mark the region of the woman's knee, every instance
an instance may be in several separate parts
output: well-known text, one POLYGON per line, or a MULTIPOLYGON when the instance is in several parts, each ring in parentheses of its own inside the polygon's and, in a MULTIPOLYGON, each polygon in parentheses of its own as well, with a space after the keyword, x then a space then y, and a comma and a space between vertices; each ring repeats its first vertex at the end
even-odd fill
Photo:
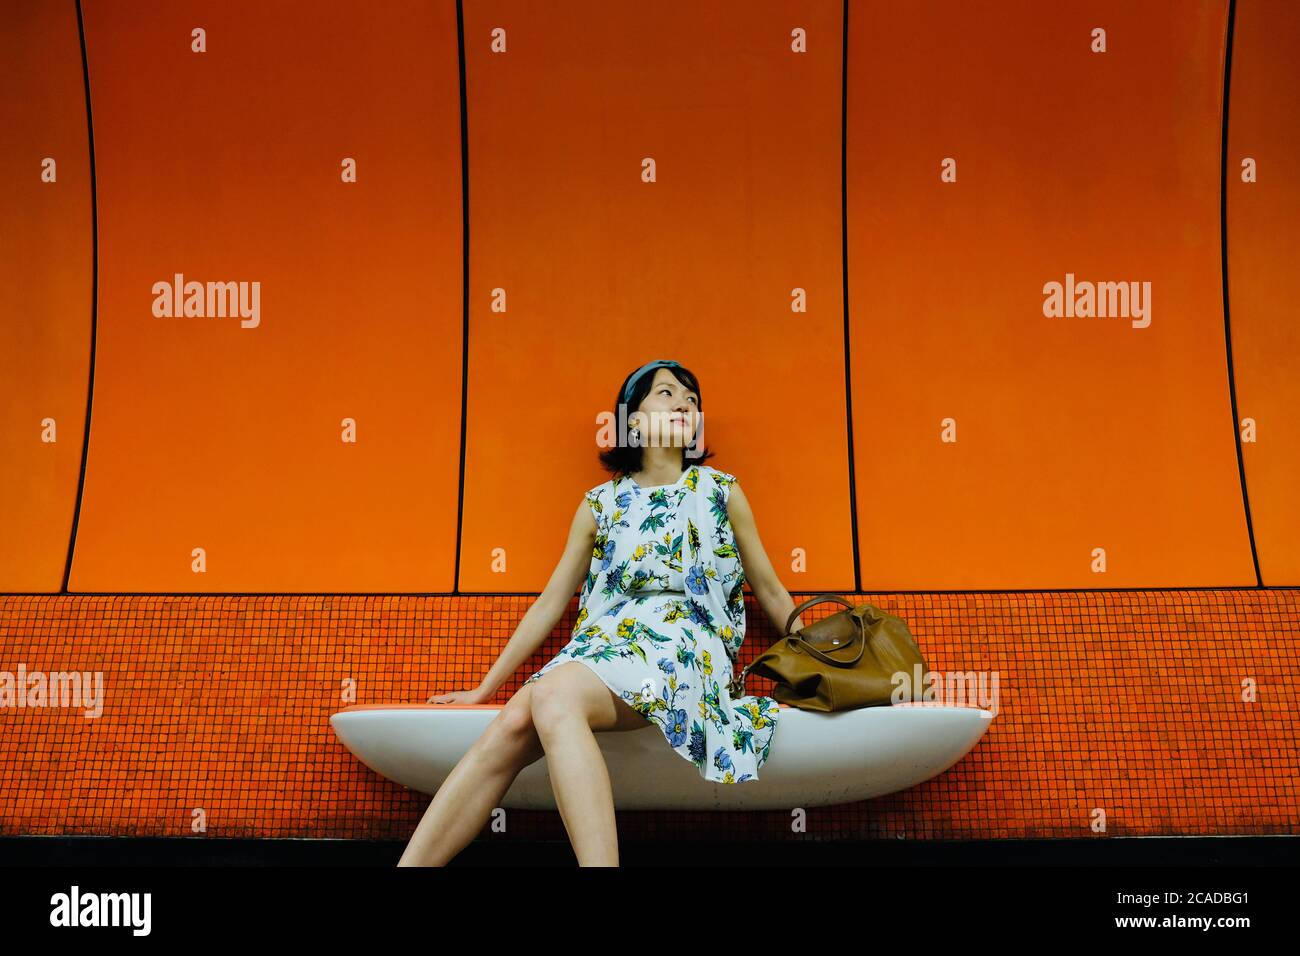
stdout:
POLYGON ((593 731, 623 731, 637 729, 650 725, 649 718, 619 697, 592 671, 580 662, 570 662, 545 675, 537 681, 531 708, 534 725, 542 735, 567 722, 582 722, 593 731))
POLYGON ((482 738, 486 745, 502 745, 509 748, 526 748, 536 746, 538 740, 531 713, 531 702, 532 690, 536 685, 535 681, 516 692, 488 726, 482 738))
MULTIPOLYGON (((533 725, 539 733, 545 733, 556 726, 575 721, 590 725, 592 721, 592 712, 599 704, 592 681, 583 679, 579 669, 586 671, 585 665, 577 662, 572 662, 556 668, 533 683, 530 710, 533 725)), ((591 675, 592 680, 600 684, 599 690, 607 697, 608 692, 603 683, 591 675)))
POLYGON ((498 715, 502 731, 512 736, 526 737, 535 734, 531 712, 531 698, 535 684, 531 684, 516 693, 498 715))

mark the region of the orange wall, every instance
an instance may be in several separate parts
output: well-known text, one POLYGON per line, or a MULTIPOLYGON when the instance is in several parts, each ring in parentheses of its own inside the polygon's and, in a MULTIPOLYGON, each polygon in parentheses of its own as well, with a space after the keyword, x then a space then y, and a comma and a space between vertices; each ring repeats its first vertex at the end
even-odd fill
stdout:
POLYGON ((469 130, 471 271, 465 503, 460 584, 465 591, 538 590, 546 584, 584 491, 608 478, 595 461, 597 421, 627 374, 651 358, 674 357, 700 375, 706 440, 718 453, 709 463, 738 476, 754 508, 766 549, 793 589, 799 576, 786 572, 793 547, 809 551, 807 578, 824 587, 853 587, 844 394, 840 197, 840 11, 837 4, 809 4, 797 19, 813 37, 809 56, 789 51, 790 17, 777 5, 669 8, 664 16, 646 16, 646 8, 584 0, 565 4, 467 4, 465 25, 469 130), (506 53, 492 53, 488 40, 494 27, 506 27, 506 53), (791 312, 791 289, 808 290, 808 312, 791 312), (506 290, 507 312, 492 312, 492 289, 506 290), (505 548, 506 573, 492 571, 492 549, 505 548), (655 182, 642 182, 642 159, 655 160, 655 182))
POLYGON ((0 371, 0 591, 59 592, 63 587, 84 448, 92 321, 92 248, 90 168, 84 80, 75 4, 19 0, 0 7, 0 130, 0 371), (46 181, 46 158, 54 161, 52 181, 46 181))
POLYGON ((1249 585, 1255 583, 1234 445, 1224 344, 1219 228, 1221 101, 1227 3, 1169 4, 1098 3, 1082 5, 1003 2, 994 21, 990 4, 875 4, 869 17, 850 12, 849 147, 849 308, 855 361, 853 412, 863 581, 873 587, 922 589, 1249 585), (1134 328, 1132 318, 1046 317, 1043 287, 1069 273, 1078 280, 1151 282, 1151 325, 1134 328), (1108 53, 1090 52, 1090 32, 1106 29, 1108 53), (941 161, 956 159, 956 182, 940 181, 941 161), (1094 549, 1105 549, 1106 571, 1093 570, 1094 549), (941 441, 946 419, 955 421, 956 441, 941 441))
POLYGON ((1294 282, 1300 257, 1300 133, 1295 118, 1294 94, 1300 54, 1300 5, 1288 0, 1253 0, 1238 3, 1234 32, 1227 172, 1227 252, 1233 362, 1239 420, 1253 419, 1256 440, 1241 442, 1253 526, 1263 582, 1272 585, 1300 583, 1300 419, 1300 324, 1297 320, 1294 282), (1249 159, 1257 165, 1256 182, 1243 182, 1243 161, 1249 159))
POLYGON ((283 4, 209 2, 180 4, 158 1, 144 4, 84 3, 98 179, 100 271, 98 351, 85 493, 71 581, 72 590, 255 591, 354 591, 442 589, 451 587, 458 483, 462 344, 460 153, 456 24, 453 5, 406 2, 371 8, 335 3, 314 10, 283 4), (260 281, 260 325, 244 328, 238 318, 155 318, 153 284, 179 273, 198 281, 260 281), (207 53, 190 51, 194 26, 207 30, 207 53), (207 572, 191 571, 192 548, 206 549, 207 572), (343 183, 341 163, 356 159, 357 183, 343 183), (356 420, 356 444, 340 440, 346 418, 356 420))
MULTIPOLYGON (((674 356, 701 374, 713 464, 741 477, 775 568, 790 590, 1244 586, 1256 583, 1237 459, 1223 311, 1220 160, 1228 0, 1192 4, 850 3, 846 64, 842 3, 633 6, 466 4, 461 38, 453 2, 321 3, 306 17, 283 5, 208 2, 84 3, 97 184, 99 270, 92 421, 70 584, 71 591, 535 592, 547 582, 582 491, 607 477, 595 464, 595 420, 628 370, 651 358, 674 356), (242 329, 238 318, 155 318, 152 286, 179 271, 191 280, 260 282, 261 325, 242 329), (1042 286, 1069 273, 1081 280, 1151 282, 1152 321, 1044 317, 1042 286), (462 176, 459 42, 463 42, 467 168, 462 176), (340 181, 342 158, 358 159, 358 183, 340 181), (1106 28, 1108 52, 1090 52, 1090 30, 1106 28), (356 419, 359 442, 340 442, 342 419, 356 419), (191 52, 193 27, 207 30, 207 52, 191 52), (956 182, 940 181, 943 158, 956 160, 956 182), (793 29, 806 31, 807 53, 790 50, 793 29), (193 548, 206 549, 206 573, 191 570, 193 548), (806 290, 808 311, 791 311, 793 289, 806 290), (656 160, 656 182, 641 181, 643 158, 656 160)), ((0 590, 58 591, 75 507, 90 330, 89 183, 75 6, 30 3, 5 7, 3 36, 23 81, 0 91, 15 134, 5 150, 5 241, 0 497, 5 503, 0 590), (57 194, 28 171, 45 141, 65 155, 57 194), (44 415, 59 419, 58 446, 37 444, 44 415)), ((1264 584, 1300 584, 1299 508, 1289 490, 1300 453, 1300 426, 1289 420, 1300 354, 1282 280, 1294 258, 1297 187, 1288 172, 1296 7, 1241 0, 1233 59, 1227 243, 1238 416, 1260 420, 1261 442, 1243 448, 1264 584), (1266 177, 1247 187, 1234 174, 1241 154, 1259 157, 1266 177)))

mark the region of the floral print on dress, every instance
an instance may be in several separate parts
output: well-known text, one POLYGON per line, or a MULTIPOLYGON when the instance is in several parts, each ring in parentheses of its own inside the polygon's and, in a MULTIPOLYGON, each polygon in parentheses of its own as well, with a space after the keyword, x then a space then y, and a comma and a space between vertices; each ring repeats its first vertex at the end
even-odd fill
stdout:
POLYGON ((703 464, 689 466, 674 484, 643 488, 627 475, 616 477, 585 493, 597 527, 590 566, 579 596, 579 611, 568 643, 525 684, 565 662, 580 661, 594 671, 615 694, 661 729, 669 746, 695 765, 704 779, 724 784, 758 780, 758 770, 768 758, 779 714, 776 700, 761 696, 730 697, 728 689, 745 632, 743 594, 744 572, 725 504, 736 477, 703 464))

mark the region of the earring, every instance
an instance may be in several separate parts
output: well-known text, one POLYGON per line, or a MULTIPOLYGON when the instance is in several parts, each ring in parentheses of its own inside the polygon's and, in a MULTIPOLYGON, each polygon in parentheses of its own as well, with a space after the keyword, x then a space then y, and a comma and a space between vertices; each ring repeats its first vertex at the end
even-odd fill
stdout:
POLYGON ((640 439, 640 432, 638 427, 634 426, 629 433, 630 444, 634 445, 639 445, 640 439))

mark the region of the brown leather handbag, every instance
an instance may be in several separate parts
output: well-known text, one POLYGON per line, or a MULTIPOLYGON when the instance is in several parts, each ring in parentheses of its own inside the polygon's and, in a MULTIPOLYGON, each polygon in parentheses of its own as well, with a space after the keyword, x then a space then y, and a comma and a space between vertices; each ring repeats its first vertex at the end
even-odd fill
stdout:
POLYGON ((745 667, 730 685, 731 697, 744 696, 744 682, 749 671, 776 681, 771 697, 799 709, 832 712, 891 704, 897 687, 902 700, 923 699, 927 666, 905 622, 869 604, 853 605, 838 595, 827 594, 808 599, 792 611, 787 622, 787 635, 745 667), (803 610, 825 601, 835 601, 849 608, 790 633, 794 620, 803 610), (893 678, 898 672, 906 673, 907 681, 901 684, 893 678))

